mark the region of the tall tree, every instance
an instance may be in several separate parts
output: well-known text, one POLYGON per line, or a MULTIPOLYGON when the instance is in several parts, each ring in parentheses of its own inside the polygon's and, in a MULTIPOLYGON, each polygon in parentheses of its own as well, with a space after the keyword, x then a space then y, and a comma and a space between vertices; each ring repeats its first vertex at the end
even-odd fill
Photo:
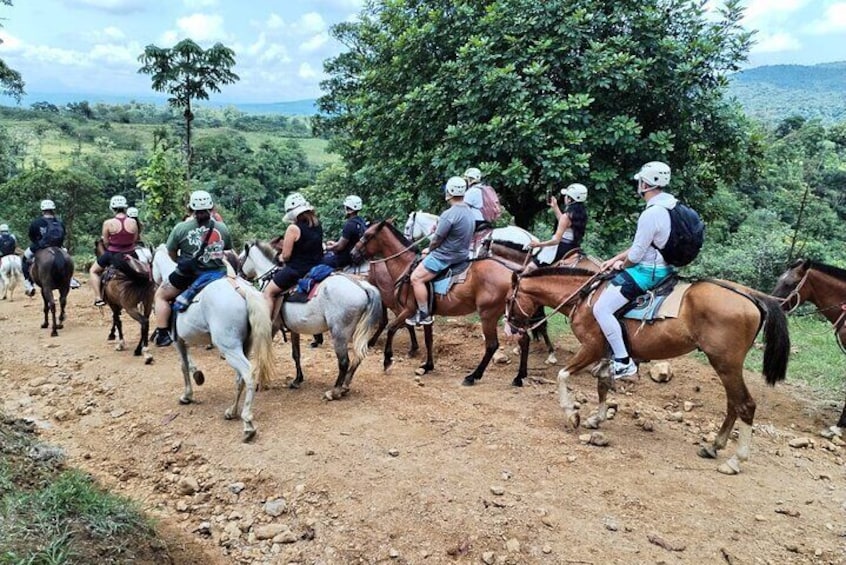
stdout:
POLYGON ((737 69, 750 45, 750 35, 741 28, 742 9, 738 0, 728 0, 716 18, 706 14, 703 0, 648 0, 609 2, 602 0, 501 0, 489 3, 470 0, 373 0, 356 21, 339 24, 331 31, 349 49, 324 64, 330 78, 322 84, 327 94, 320 99, 316 131, 333 135, 333 148, 342 155, 359 192, 368 197, 392 193, 385 207, 415 203, 423 191, 434 192, 444 179, 474 164, 485 172, 520 225, 529 225, 535 214, 544 209, 543 194, 558 185, 580 180, 591 188, 591 213, 606 232, 626 232, 637 205, 630 177, 645 160, 665 160, 674 167, 674 189, 689 186, 695 201, 714 191, 722 179, 731 179, 742 165, 744 124, 737 111, 722 100, 727 73, 737 69))
POLYGON ((191 134, 191 124, 194 118, 191 105, 192 100, 208 100, 210 92, 220 92, 220 86, 234 83, 240 79, 231 69, 235 64, 235 54, 233 50, 218 42, 206 51, 190 39, 184 39, 171 48, 161 48, 151 44, 146 47, 139 60, 143 65, 138 72, 152 76, 152 87, 155 91, 168 93, 171 97, 167 100, 171 106, 182 110, 185 124, 186 179, 190 182, 192 155, 191 134))
MULTIPOLYGON (((20 102, 22 96, 25 94, 24 89, 25 84, 20 73, 10 67, 0 58, 0 86, 4 95, 11 96, 15 98, 17 102, 20 102)), ((0 4, 7 6, 12 6, 12 0, 0 0, 0 4)), ((0 39, 0 44, 2 44, 2 39, 0 39)))

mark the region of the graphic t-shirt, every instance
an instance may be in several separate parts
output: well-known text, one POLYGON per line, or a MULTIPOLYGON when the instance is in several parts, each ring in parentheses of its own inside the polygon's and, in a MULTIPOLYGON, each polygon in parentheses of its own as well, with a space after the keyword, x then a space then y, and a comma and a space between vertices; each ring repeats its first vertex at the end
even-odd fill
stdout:
MULTIPOLYGON (((200 248, 208 230, 208 226, 200 226, 194 217, 176 225, 171 232, 166 243, 167 250, 177 252, 181 258, 187 258, 193 256, 200 248)), ((224 249, 231 249, 232 244, 230 235, 225 224, 214 221, 213 232, 203 253, 198 259, 198 270, 225 270, 224 255, 224 249)))

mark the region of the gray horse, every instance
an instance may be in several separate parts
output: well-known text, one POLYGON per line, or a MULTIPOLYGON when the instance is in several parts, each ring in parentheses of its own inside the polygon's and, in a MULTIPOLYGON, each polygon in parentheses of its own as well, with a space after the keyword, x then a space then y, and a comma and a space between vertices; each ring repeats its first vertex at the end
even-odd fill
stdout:
MULTIPOLYGON (((330 331, 338 363, 338 375, 333 389, 324 394, 329 401, 339 399, 348 392, 354 374, 367 352, 369 339, 377 329, 382 319, 383 311, 379 290, 370 284, 341 274, 334 274, 323 281, 314 298, 304 303, 284 302, 280 310, 281 319, 274 319, 274 329, 284 325, 291 333, 292 354, 296 367, 296 377, 289 387, 298 389, 304 379, 300 359, 300 334, 312 335, 330 331), (352 360, 349 356, 352 348, 352 360)), ((277 266, 275 262, 276 250, 267 243, 257 241, 246 245, 243 253, 240 257, 240 272, 245 278, 266 280, 277 266)))

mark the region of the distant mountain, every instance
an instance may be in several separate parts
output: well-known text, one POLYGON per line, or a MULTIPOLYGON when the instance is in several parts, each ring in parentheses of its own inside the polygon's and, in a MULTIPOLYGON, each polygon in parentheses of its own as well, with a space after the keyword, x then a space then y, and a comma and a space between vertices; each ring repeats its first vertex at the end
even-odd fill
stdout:
POLYGON ((810 66, 796 65, 774 65, 757 67, 738 72, 732 76, 729 93, 739 101, 748 115, 769 122, 776 122, 793 115, 800 115, 809 119, 817 118, 827 124, 837 123, 846 121, 846 62, 835 62, 810 66))
MULTIPOLYGON (((112 105, 125 104, 132 102, 138 102, 146 104, 167 105, 167 98, 163 96, 146 95, 140 96, 88 93, 54 93, 32 92, 24 96, 21 102, 21 106, 27 108, 35 102, 45 101, 58 106, 64 106, 72 102, 87 100, 91 105, 99 103, 112 105)), ((277 114, 293 116, 310 116, 317 113, 316 99, 269 103, 241 103, 206 101, 198 102, 197 107, 225 108, 231 106, 242 112, 250 114, 277 114)), ((9 106, 16 106, 15 101, 9 97, 0 96, 0 105, 9 106)))

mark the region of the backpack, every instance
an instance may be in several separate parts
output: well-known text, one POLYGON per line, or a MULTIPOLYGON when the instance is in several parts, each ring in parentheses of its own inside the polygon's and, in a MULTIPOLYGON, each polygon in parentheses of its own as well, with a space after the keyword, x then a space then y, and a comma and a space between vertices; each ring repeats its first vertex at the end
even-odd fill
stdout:
POLYGON ((9 255, 14 253, 16 245, 15 239, 9 234, 0 235, 0 256, 4 256, 9 255))
POLYGON ((307 274, 297 282, 297 290, 301 293, 307 295, 317 283, 321 282, 333 273, 334 269, 332 267, 325 264, 318 264, 309 270, 307 274))
POLYGON ((41 239, 41 243, 44 247, 55 246, 62 246, 64 240, 65 234, 64 226, 62 224, 58 219, 52 218, 46 220, 47 224, 45 231, 41 239))
POLYGON ((480 185, 480 189, 482 193, 483 201, 481 212, 483 217, 486 222, 492 223, 498 219, 501 215, 502 211, 498 196, 494 190, 490 185, 480 185))
POLYGON ((676 267, 682 267, 688 265, 698 256, 704 241, 705 225, 698 213, 684 204, 677 202, 674 208, 668 210, 671 226, 669 238, 664 248, 660 249, 653 245, 661 254, 665 262, 676 267))

